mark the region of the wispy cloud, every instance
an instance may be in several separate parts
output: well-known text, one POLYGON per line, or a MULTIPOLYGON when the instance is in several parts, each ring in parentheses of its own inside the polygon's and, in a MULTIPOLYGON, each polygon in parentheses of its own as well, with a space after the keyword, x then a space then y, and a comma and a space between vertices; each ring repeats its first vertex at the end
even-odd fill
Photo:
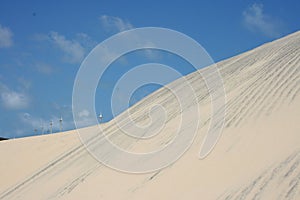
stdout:
POLYGON ((258 32, 268 37, 272 38, 281 36, 283 31, 283 22, 280 20, 265 13, 263 4, 260 4, 254 3, 246 9, 243 13, 243 20, 246 27, 250 30, 254 32, 258 32))
POLYGON ((87 109, 82 109, 84 110, 78 111, 77 113, 73 113, 76 115, 76 128, 81 128, 90 126, 94 125, 98 123, 97 119, 93 118, 96 116, 92 115, 92 111, 88 111, 87 109))
POLYGON ((93 118, 92 111, 85 109, 78 111, 77 113, 73 113, 73 110, 71 105, 64 105, 62 106, 56 103, 55 103, 52 105, 54 110, 56 110, 56 112, 61 113, 64 118, 65 123, 66 123, 68 128, 70 129, 74 129, 75 127, 74 119, 73 118, 73 114, 75 114, 77 116, 76 120, 77 118, 76 124, 77 128, 85 127, 93 125, 95 125, 95 119, 93 118))
POLYGON ((134 28, 132 24, 129 22, 118 17, 105 15, 102 15, 100 18, 101 23, 103 28, 108 32, 119 32, 127 30, 134 28))
MULTIPOLYGON (((52 131, 54 132, 58 132, 60 129, 60 116, 53 116, 48 119, 43 118, 34 116, 29 113, 25 112, 26 113, 19 113, 19 120, 26 126, 30 129, 35 130, 33 129, 37 129, 37 134, 46 133, 50 131, 50 122, 52 122, 52 131)), ((63 118, 62 126, 63 130, 67 130, 72 129, 74 128, 74 124, 72 120, 63 118)))
MULTIPOLYGON (((21 122, 25 123, 25 124, 30 126, 30 128, 34 129, 38 129, 45 125, 46 123, 46 121, 44 119, 40 118, 33 117, 31 114, 27 113, 21 113, 20 115, 19 113, 19 117, 21 121, 21 122)), ((48 122, 47 123, 48 125, 48 122)))
POLYGON ((87 110, 85 109, 81 111, 78 113, 78 116, 82 118, 89 117, 90 116, 90 112, 87 110))
MULTIPOLYGON (((50 129, 50 122, 52 122, 52 129, 53 133, 61 131, 60 130, 60 118, 62 117, 63 120, 62 125, 63 131, 70 130, 75 128, 71 106, 67 105, 60 106, 59 104, 53 103, 53 108, 57 114, 53 115, 51 115, 48 117, 43 117, 37 116, 28 112, 26 112, 18 113, 18 117, 19 123, 23 125, 24 126, 24 130, 29 130, 34 131, 34 129, 37 129, 37 134, 48 133, 49 133, 50 129)), ((95 120, 91 114, 92 113, 87 110, 81 110, 81 111, 77 113, 79 117, 77 123, 76 122, 77 128, 78 128, 90 126, 95 124, 95 120)))
POLYGON ((11 30, 9 28, 5 27, 3 27, 0 23, 0 48, 4 48, 11 47, 13 44, 13 39, 12 41, 13 34, 11 30))
MULTIPOLYGON (((118 17, 105 15, 102 15, 100 18, 101 24, 104 30, 108 32, 121 32, 127 30, 132 29, 135 27, 127 20, 125 20, 118 17)), ((161 54, 159 52, 149 49, 144 49, 140 55, 151 60, 157 60, 161 58, 161 54)), ((145 38, 141 38, 137 35, 131 34, 130 37, 131 40, 127 40, 130 41, 133 39, 138 43, 146 43, 145 38)), ((112 52, 108 51, 103 54, 103 59, 107 58, 107 60, 111 59, 111 57, 115 56, 112 52)), ((127 45, 125 40, 123 45, 127 45)), ((126 62, 126 60, 123 56, 124 61, 126 62)), ((148 43, 151 44, 149 41, 148 43)))
POLYGON ((35 71, 36 69, 39 73, 43 74, 48 75, 52 74, 54 70, 52 66, 44 63, 38 63, 34 65, 35 71))
POLYGON ((53 43, 60 49, 64 52, 64 59, 66 62, 73 63, 80 63, 83 59, 85 55, 85 49, 78 41, 74 40, 70 40, 66 39, 66 37, 57 33, 57 32, 52 31, 49 35, 49 40, 53 43))
POLYGON ((26 90, 30 89, 32 84, 30 80, 23 78, 25 77, 22 77, 18 78, 18 81, 20 85, 20 89, 25 90, 26 90))
POLYGON ((2 104, 5 108, 14 110, 27 108, 29 105, 30 99, 26 93, 24 92, 18 92, 11 89, 2 83, 0 83, 0 92, 1 102, 2 104))
POLYGON ((76 34, 76 38, 75 40, 79 42, 85 49, 89 50, 95 47, 98 43, 91 38, 88 34, 84 33, 78 33, 76 34))
MULTIPOLYGON (((92 39, 88 34, 84 33, 79 33, 75 34, 73 38, 68 38, 65 36, 55 31, 52 31, 47 34, 34 34, 32 38, 33 40, 41 42, 42 41, 47 41, 51 43, 63 52, 63 56, 62 57, 64 62, 71 63, 80 63, 84 58, 87 52, 89 51, 97 45, 97 42, 92 39)), ((45 74, 49 74, 50 70, 50 66, 49 65, 47 66, 43 65, 37 67, 38 71, 45 74)))

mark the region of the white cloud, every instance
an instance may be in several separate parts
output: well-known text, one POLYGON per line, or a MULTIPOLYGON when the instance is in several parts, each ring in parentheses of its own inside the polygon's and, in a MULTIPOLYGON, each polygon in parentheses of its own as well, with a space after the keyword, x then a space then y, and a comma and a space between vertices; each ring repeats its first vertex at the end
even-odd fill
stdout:
POLYGON ((53 73, 53 67, 47 64, 43 63, 37 63, 39 64, 35 64, 35 66, 34 66, 37 71, 43 74, 49 75, 53 73))
POLYGON ((89 117, 90 113, 88 110, 85 109, 81 111, 78 113, 78 116, 82 118, 83 117, 89 117))
POLYGON ((273 38, 274 37, 278 37, 283 34, 282 33, 282 23, 280 20, 270 16, 264 12, 264 9, 263 4, 258 4, 254 3, 254 4, 248 7, 243 13, 243 20, 246 27, 250 30, 254 32, 259 32, 265 35, 265 36, 273 38))
POLYGON ((98 43, 91 38, 88 34, 84 33, 77 33, 76 36, 76 41, 78 41, 84 48, 89 50, 95 47, 98 43))
MULTIPOLYGON (((29 129, 35 130, 35 129, 37 130, 37 134, 42 134, 47 132, 47 128, 48 130, 50 127, 50 118, 49 121, 42 118, 39 118, 35 117, 28 113, 22 113, 18 115, 22 123, 26 125, 29 129)), ((59 130, 59 125, 58 127, 57 123, 53 123, 53 130, 59 130)))
POLYGON ((80 63, 83 59, 85 55, 85 49, 78 41, 74 40, 69 40, 64 37, 66 36, 61 35, 56 32, 52 31, 53 32, 50 32, 48 39, 49 40, 52 42, 60 49, 65 53, 64 58, 65 61, 71 63, 80 63))
POLYGON ((29 101, 26 95, 24 94, 13 91, 9 91, 1 93, 1 99, 2 101, 4 106, 9 109, 20 109, 25 108, 29 105, 29 101))
POLYGON ((30 83, 32 82, 22 77, 21 77, 19 78, 18 79, 19 84, 20 82, 21 87, 19 88, 27 90, 30 89, 32 83, 30 83))
POLYGON ((145 49, 142 51, 144 56, 150 60, 158 60, 162 58, 163 54, 158 50, 157 51, 150 49, 145 49))
MULTIPOLYGON (((19 116, 20 121, 27 126, 32 130, 37 129, 37 134, 45 133, 49 132, 50 128, 50 121, 52 121, 52 131, 54 132, 58 132, 60 129, 60 121, 59 123, 60 117, 54 116, 48 118, 50 119, 46 119, 38 117, 32 116, 31 114, 27 113, 20 113, 19 116)), ((67 130, 72 129, 74 128, 74 124, 72 120, 70 119, 63 119, 62 126, 63 126, 63 130, 67 130)))
POLYGON ((95 120, 91 114, 90 111, 89 111, 85 109, 82 110, 77 113, 77 117, 78 116, 76 123, 77 128, 87 127, 90 126, 95 125, 95 120))
POLYGON ((115 32, 115 31, 119 32, 127 30, 134 28, 132 24, 129 22, 118 17, 110 16, 106 15, 102 15, 100 18, 101 23, 103 27, 106 31, 110 31, 115 32))
POLYGON ((1 102, 4 107, 8 109, 23 109, 28 107, 29 105, 29 97, 23 92, 17 92, 8 88, 7 86, 1 83, 0 84, 0 92, 1 102))
POLYGON ((9 28, 1 26, 1 23, 0 26, 0 48, 4 48, 11 47, 13 45, 13 41, 12 38, 13 34, 9 28))
MULTIPOLYGON (((104 15, 100 17, 100 20, 103 28, 108 32, 121 32, 126 30, 133 29, 134 27, 129 21, 121 19, 121 18, 113 16, 104 15)), ((146 47, 147 45, 153 46, 153 43, 144 38, 140 38, 139 36, 135 34, 131 34, 128 39, 128 41, 122 41, 125 42, 121 45, 125 45, 133 40, 137 43, 144 43, 146 47)), ((157 51, 154 51, 150 49, 144 49, 142 52, 143 57, 145 57, 152 60, 157 60, 161 58, 161 54, 157 51)), ((105 51, 102 55, 102 60, 107 61, 107 60, 111 60, 111 58, 115 56, 115 54, 109 50, 105 49, 105 51)), ((124 57, 123 56, 121 62, 127 63, 126 58, 124 57)), ((128 44, 128 45, 132 45, 130 44, 128 44)))
POLYGON ((20 118, 22 122, 29 125, 33 128, 40 128, 42 125, 43 124, 47 123, 44 121, 46 120, 34 118, 28 113, 23 113, 19 115, 20 118))

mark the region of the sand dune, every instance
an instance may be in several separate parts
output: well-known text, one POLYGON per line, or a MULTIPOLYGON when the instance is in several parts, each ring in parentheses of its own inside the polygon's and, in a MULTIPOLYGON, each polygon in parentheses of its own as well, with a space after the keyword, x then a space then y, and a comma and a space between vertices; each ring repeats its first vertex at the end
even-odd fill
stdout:
MULTIPOLYGON (((182 78, 168 85, 176 90, 187 100, 181 108, 170 90, 163 88, 150 95, 129 109, 132 119, 138 124, 146 124, 150 119, 145 111, 158 103, 163 106, 167 115, 164 133, 147 141, 134 139, 122 133, 116 126, 116 122, 121 121, 130 131, 132 127, 123 113, 110 122, 101 125, 110 139, 116 144, 126 149, 145 152, 158 148, 172 139, 173 130, 178 122, 181 112, 188 112, 193 109, 200 108, 202 120, 196 137, 190 149, 176 162, 168 167, 156 172, 140 174, 123 173, 109 168, 98 162, 86 149, 81 143, 76 131, 71 131, 53 135, 33 137, 4 141, 0 142, 0 169, 1 173, 0 186, 0 199, 160 199, 227 199, 300 199, 300 125, 299 121, 300 113, 300 31, 216 64, 223 78, 227 100, 225 122, 222 136, 211 154, 204 159, 198 159, 198 154, 211 120, 210 111, 210 97, 204 81, 197 76, 195 72, 185 77, 194 87, 199 100, 198 105, 189 100, 182 83, 182 78)), ((99 127, 95 126, 82 129, 86 134, 97 133, 99 127)), ((90 144, 92 148, 99 148, 102 140, 96 140, 90 144)), ((103 152, 108 159, 115 156, 109 149, 103 152)), ((191 118, 187 122, 191 122, 195 119, 191 118)))

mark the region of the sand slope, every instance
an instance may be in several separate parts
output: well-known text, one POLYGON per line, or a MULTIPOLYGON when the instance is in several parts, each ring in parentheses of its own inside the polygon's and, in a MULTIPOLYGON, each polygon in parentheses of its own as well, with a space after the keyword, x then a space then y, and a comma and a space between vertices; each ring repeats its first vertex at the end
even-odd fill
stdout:
MULTIPOLYGON (((300 199, 300 82, 300 32, 298 32, 221 62, 217 64, 223 78, 227 96, 226 119, 222 137, 210 155, 202 161, 198 159, 199 150, 209 125, 210 119, 210 99, 204 82, 192 73, 186 77, 194 85, 199 100, 199 108, 203 111, 202 122, 197 136, 191 148, 174 164, 157 172, 145 174, 130 174, 118 172, 102 165, 89 154, 81 143, 75 130, 53 135, 25 138, 0 142, 0 199, 154 199, 269 199, 300 199)), ((127 149, 145 151, 156 148, 169 141, 178 119, 180 111, 176 102, 176 98, 165 89, 160 89, 129 109, 136 123, 145 124, 150 117, 145 114, 145 110, 158 103, 163 105, 168 115, 165 133, 147 142, 131 139, 118 130, 114 122, 125 118, 122 114, 113 121, 102 125, 106 132, 115 143, 127 149)), ((180 79, 169 85, 177 90, 187 99, 183 112, 188 112, 198 105, 188 101, 180 79)), ((83 129, 87 134, 98 131, 97 126, 83 129)), ((113 156, 108 148, 104 153, 109 157, 113 156)), ((94 149, 102 143, 94 142, 94 149)))

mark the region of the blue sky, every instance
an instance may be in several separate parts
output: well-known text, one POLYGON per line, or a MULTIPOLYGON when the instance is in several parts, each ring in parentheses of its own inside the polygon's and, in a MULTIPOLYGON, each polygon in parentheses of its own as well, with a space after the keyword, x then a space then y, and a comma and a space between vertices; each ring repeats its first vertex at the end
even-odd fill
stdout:
MULTIPOLYGON (((168 28, 181 32, 191 37, 201 44, 208 52, 215 62, 222 60, 246 51, 262 44, 296 31, 300 29, 300 3, 296 1, 229 1, 167 1, 61 1, 24 1, 2 0, 0 6, 0 136, 13 138, 42 133, 42 126, 45 134, 49 128, 49 121, 53 120, 54 132, 59 129, 58 119, 63 116, 65 130, 74 128, 71 106, 72 102, 72 90, 75 77, 82 61, 85 57, 97 44, 116 33, 133 28, 152 26, 168 28), (38 130, 34 134, 34 129, 38 130)), ((104 95, 104 99, 96 95, 96 110, 104 114, 104 122, 112 118, 110 107, 110 93, 114 83, 120 75, 133 66, 147 62, 157 62, 175 65, 183 74, 191 73, 192 69, 186 62, 164 52, 154 51, 149 54, 136 53, 120 59, 113 63, 99 87, 99 91, 104 95)), ((158 87, 145 87, 138 90, 132 99, 132 104, 158 87)), ((87 126, 90 113, 82 111, 82 124, 87 126)))

